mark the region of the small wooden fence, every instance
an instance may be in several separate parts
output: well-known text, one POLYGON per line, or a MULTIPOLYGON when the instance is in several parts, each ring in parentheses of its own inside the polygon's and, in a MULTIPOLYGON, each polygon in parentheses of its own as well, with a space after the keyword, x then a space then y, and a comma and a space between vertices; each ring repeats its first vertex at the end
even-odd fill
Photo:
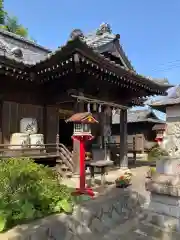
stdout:
MULTIPOLYGON (((144 135, 140 134, 138 134, 136 135, 128 136, 127 143, 127 152, 133 154, 132 159, 133 157, 133 161, 135 164, 136 160, 137 156, 135 156, 139 153, 140 154, 144 153, 145 149, 145 144, 144 135)), ((111 143, 110 142, 109 147, 111 153, 111 157, 115 163, 119 164, 120 150, 120 143, 111 143)))
POLYGON ((72 173, 74 168, 72 158, 72 153, 61 143, 53 143, 51 144, 35 145, 31 144, 24 146, 20 145, 0 144, 0 157, 2 158, 21 157, 28 157, 34 159, 38 161, 41 161, 45 159, 48 161, 48 160, 52 159, 58 163, 59 162, 60 162, 66 165, 72 173))
MULTIPOLYGON (((128 148, 128 152, 131 153, 135 152, 139 153, 143 153, 145 150, 145 142, 144 135, 142 134, 137 134, 135 135, 128 135, 127 140, 128 148)), ((115 145, 120 145, 120 137, 118 136, 116 137, 116 141, 115 145)))

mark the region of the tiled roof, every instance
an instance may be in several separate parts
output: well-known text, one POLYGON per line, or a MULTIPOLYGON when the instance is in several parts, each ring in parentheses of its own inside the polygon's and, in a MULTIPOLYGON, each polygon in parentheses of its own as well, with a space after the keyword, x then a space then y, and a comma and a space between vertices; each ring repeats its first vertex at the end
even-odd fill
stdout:
POLYGON ((176 98, 170 98, 162 97, 161 99, 148 102, 148 105, 153 106, 151 107, 160 106, 173 105, 180 104, 180 97, 176 98))
POLYGON ((88 112, 85 112, 81 113, 77 113, 73 115, 65 121, 68 123, 69 122, 81 122, 86 123, 84 122, 91 123, 98 123, 98 122, 92 115, 92 113, 88 112))
POLYGON ((74 38, 76 39, 69 40, 66 44, 67 45, 62 46, 56 50, 56 51, 49 54, 48 55, 45 60, 42 60, 32 66, 32 72, 36 67, 37 71, 40 71, 49 65, 50 68, 52 64, 57 64, 57 60, 61 61, 62 62, 67 62, 75 51, 81 55, 82 59, 82 61, 84 61, 96 66, 96 65, 106 71, 108 71, 114 74, 114 76, 129 76, 130 80, 131 83, 132 79, 138 84, 136 85, 145 85, 151 88, 153 92, 152 93, 152 94, 156 94, 158 93, 162 95, 171 85, 168 84, 160 81, 156 82, 155 82, 151 79, 136 73, 137 72, 131 71, 133 70, 126 69, 119 64, 118 64, 114 61, 112 61, 107 57, 95 50, 94 50, 85 43, 84 39, 82 39, 78 37, 74 38))
POLYGON ((160 130, 165 130, 166 128, 166 124, 164 123, 162 124, 155 124, 152 129, 153 130, 155 131, 160 130))
POLYGON ((20 62, 29 65, 34 64, 34 63, 44 59, 47 57, 48 53, 52 52, 51 51, 35 43, 17 35, 6 31, 1 29, 0 30, 0 56, 8 59, 13 60, 18 63, 20 62), (22 53, 22 57, 17 57, 14 53, 13 55, 13 50, 14 48, 18 48, 21 49, 22 53))
POLYGON ((130 61, 125 53, 121 44, 119 41, 120 35, 118 34, 114 34, 107 32, 102 33, 104 34, 98 35, 97 35, 96 31, 85 35, 85 41, 87 44, 88 45, 94 49, 98 50, 99 53, 108 52, 117 57, 121 59, 121 60, 128 69, 134 70, 134 69, 130 61))
POLYGON ((101 35, 97 35, 96 32, 92 32, 94 33, 90 33, 85 36, 85 40, 87 44, 91 47, 92 47, 96 49, 100 48, 105 45, 108 44, 116 39, 116 35, 111 33, 106 32, 101 35))
MULTIPOLYGON (((160 123, 164 123, 164 121, 159 119, 158 118, 154 113, 152 110, 146 109, 148 110, 144 109, 146 110, 132 110, 128 111, 127 120, 128 123, 143 122, 147 122, 160 123)), ((112 123, 115 124, 119 124, 120 122, 120 118, 119 114, 116 114, 112 116, 112 123)))
MULTIPOLYGON (((104 29, 101 34, 97 34, 97 32, 93 34, 88 34, 87 36, 83 36, 83 39, 78 40, 82 40, 80 44, 84 49, 89 47, 94 56, 97 55, 96 60, 104 62, 105 66, 108 64, 114 65, 118 71, 123 71, 124 75, 129 74, 137 78, 137 83, 146 81, 148 83, 155 83, 154 88, 157 82, 157 87, 162 86, 166 88, 171 87, 162 81, 155 81, 150 78, 137 74, 136 74, 131 65, 120 44, 118 40, 119 36, 113 34, 104 29), (115 50, 119 49, 122 60, 129 66, 127 69, 123 69, 123 67, 119 64, 117 64, 101 54, 104 51, 110 50, 111 51, 114 46, 115 50)), ((64 54, 64 49, 67 48, 68 50, 70 44, 73 40, 68 41, 64 46, 59 47, 56 51, 52 52, 48 49, 41 46, 33 42, 21 37, 16 35, 17 34, 10 33, 4 30, 0 29, 0 57, 2 60, 6 59, 14 62, 15 63, 20 63, 24 64, 28 66, 34 66, 42 63, 47 61, 57 54, 62 55, 64 54), (14 54, 13 51, 14 48, 19 48, 22 52, 22 57, 19 57, 14 54)), ((77 47, 73 45, 74 49, 73 50, 77 47)))
MULTIPOLYGON (((40 61, 45 59, 49 53, 53 52, 52 51, 33 42, 15 34, 9 32, 2 29, 0 29, 0 56, 4 56, 8 59, 14 60, 18 62, 21 62, 28 65, 33 65, 40 61), (15 57, 11 50, 15 47, 19 47, 22 50, 23 56, 22 58, 15 57)), ((84 40, 88 46, 92 47, 92 48, 100 53, 107 52, 111 52, 114 47, 115 48, 114 42, 116 39, 119 42, 117 35, 110 33, 105 31, 98 35, 97 32, 90 33, 84 36, 84 40)), ((129 69, 134 70, 124 51, 122 47, 119 43, 119 47, 120 53, 115 55, 118 55, 121 59, 126 64, 129 69)), ((114 50, 114 54, 115 53, 115 49, 114 50)))
POLYGON ((159 97, 158 99, 152 100, 151 100, 144 103, 153 107, 163 106, 170 105, 180 104, 180 85, 178 85, 168 89, 167 92, 168 95, 167 96, 159 97))

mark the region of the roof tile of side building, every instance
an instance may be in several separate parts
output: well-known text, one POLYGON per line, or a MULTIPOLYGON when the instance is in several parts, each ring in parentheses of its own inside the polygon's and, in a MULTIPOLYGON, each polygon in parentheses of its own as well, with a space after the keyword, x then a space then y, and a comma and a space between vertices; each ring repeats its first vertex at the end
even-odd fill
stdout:
MULTIPOLYGON (((151 110, 150 109, 147 109, 143 110, 130 110, 128 111, 127 120, 128 123, 143 122, 147 122, 160 123, 164 123, 164 121, 158 118, 155 113, 151 110)), ((118 113, 112 116, 112 123, 115 124, 119 124, 120 122, 120 117, 118 113)))
POLYGON ((180 104, 180 85, 179 85, 172 87, 167 90, 167 96, 159 97, 158 99, 150 100, 144 103, 146 104, 153 107, 160 106, 173 105, 180 104))

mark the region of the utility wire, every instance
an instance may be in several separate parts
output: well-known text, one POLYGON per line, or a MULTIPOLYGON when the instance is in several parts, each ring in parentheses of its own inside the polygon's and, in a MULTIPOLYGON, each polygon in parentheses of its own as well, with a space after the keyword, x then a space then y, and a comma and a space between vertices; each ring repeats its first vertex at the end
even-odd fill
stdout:
POLYGON ((150 71, 152 72, 165 72, 176 68, 180 68, 180 62, 179 64, 167 66, 166 68, 158 69, 154 69, 150 71))
POLYGON ((180 59, 176 59, 176 60, 165 62, 167 63, 163 63, 159 64, 159 66, 163 66, 169 64, 173 64, 179 62, 180 64, 180 59))
POLYGON ((180 66, 180 59, 178 59, 173 61, 172 61, 162 64, 159 65, 159 68, 152 69, 151 72, 154 72, 167 71, 175 68, 179 68, 180 66))

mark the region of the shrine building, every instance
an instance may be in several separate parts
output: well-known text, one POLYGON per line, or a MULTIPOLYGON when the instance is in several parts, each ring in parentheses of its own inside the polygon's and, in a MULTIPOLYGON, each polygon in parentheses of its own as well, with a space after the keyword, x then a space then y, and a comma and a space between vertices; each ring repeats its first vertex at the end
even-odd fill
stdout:
POLYGON ((120 152, 120 166, 127 166, 127 111, 129 107, 142 105, 148 96, 159 95, 164 95, 170 86, 167 81, 154 79, 141 75, 136 72, 121 45, 121 39, 119 34, 113 34, 109 24, 102 24, 97 30, 92 33, 86 35, 79 29, 74 30, 65 44, 52 51, 35 43, 13 34, 0 29, 0 72, 1 76, 0 91, 0 144, 9 144, 12 134, 20 132, 20 121, 25 118, 31 118, 36 119, 38 127, 38 133, 43 134, 45 143, 55 143, 58 134, 61 142, 67 145, 71 145, 72 126, 65 123, 64 119, 68 118, 72 113, 92 111, 100 120, 100 126, 95 130, 97 139, 110 134, 111 115, 112 109, 121 109, 120 120, 119 133, 121 141, 120 152))

